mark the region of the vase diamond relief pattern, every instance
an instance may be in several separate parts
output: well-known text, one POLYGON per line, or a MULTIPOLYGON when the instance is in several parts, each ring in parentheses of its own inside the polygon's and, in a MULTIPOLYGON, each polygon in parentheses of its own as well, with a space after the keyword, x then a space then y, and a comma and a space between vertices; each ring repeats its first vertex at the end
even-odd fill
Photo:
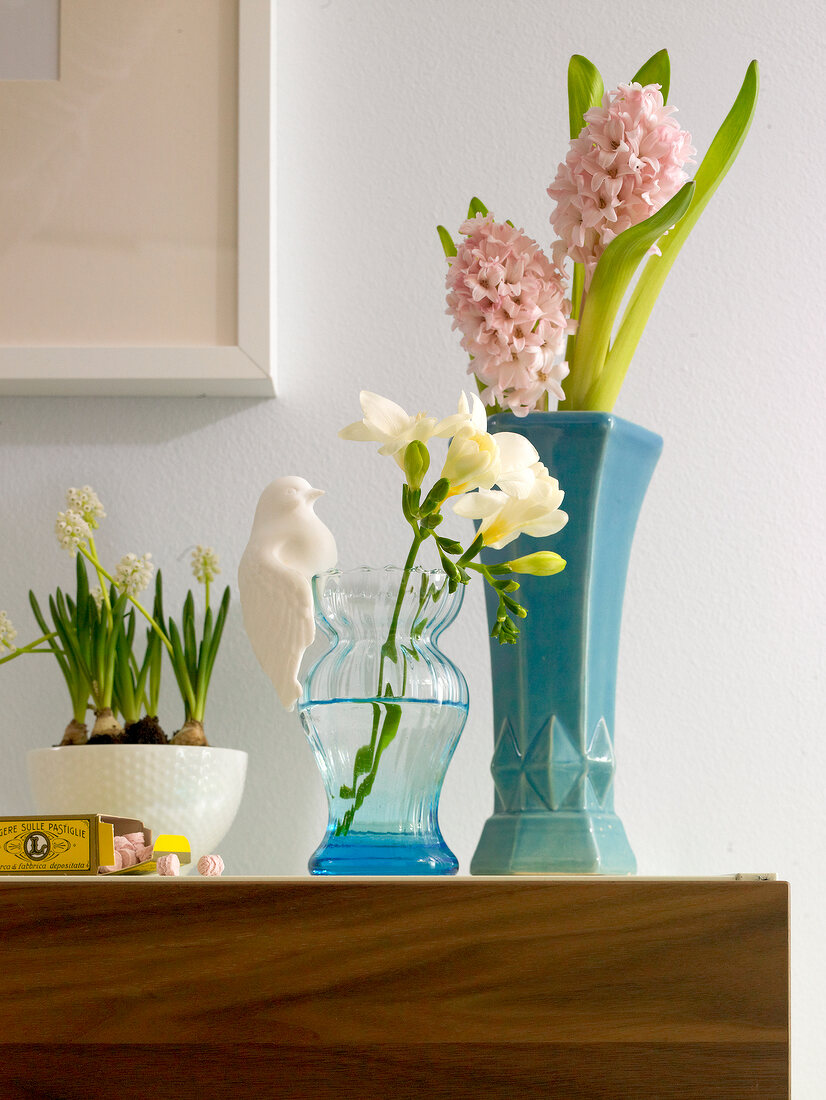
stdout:
POLYGON ((604 719, 600 719, 583 749, 577 746, 569 733, 557 718, 552 717, 540 725, 524 754, 520 751, 510 720, 505 719, 497 739, 492 764, 496 792, 502 811, 515 812, 536 809, 554 811, 565 809, 606 809, 614 777, 615 761, 611 738, 604 719))

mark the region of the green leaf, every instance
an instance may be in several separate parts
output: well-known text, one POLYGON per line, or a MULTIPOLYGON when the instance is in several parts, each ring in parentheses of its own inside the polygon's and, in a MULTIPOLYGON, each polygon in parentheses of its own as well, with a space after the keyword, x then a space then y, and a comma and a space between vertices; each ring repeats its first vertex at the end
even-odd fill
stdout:
POLYGON ((180 634, 174 621, 170 616, 169 623, 169 637, 172 648, 171 661, 174 673, 184 705, 186 717, 191 717, 195 704, 195 697, 186 662, 183 645, 180 634))
MULTIPOLYGON (((68 657, 61 649, 54 637, 50 637, 47 643, 57 661, 71 694, 76 683, 76 667, 73 661, 70 668, 70 661, 68 657)), ((32 610, 38 625, 44 635, 53 633, 52 628, 48 627, 37 600, 32 590, 29 590, 29 599, 32 610)))
POLYGON ((605 377, 594 382, 586 407, 611 409, 659 293, 680 249, 737 156, 751 125, 759 92, 759 71, 757 61, 751 61, 736 100, 714 138, 696 174, 694 195, 687 212, 679 223, 660 243, 661 256, 649 259, 631 296, 606 363, 605 377))
POLYGON ((437 225, 437 231, 446 257, 451 258, 457 255, 457 248, 448 231, 443 225, 437 225))
POLYGON ((649 58, 632 78, 632 83, 636 82, 642 85, 657 84, 661 86, 663 101, 667 102, 670 86, 670 59, 666 49, 662 49, 649 58))
POLYGON ((195 614, 194 597, 191 589, 187 594, 184 604, 182 618, 182 623, 184 643, 184 651, 191 683, 195 683, 197 676, 197 647, 195 627, 195 614))
POLYGON ((371 745, 364 745, 357 751, 354 764, 354 779, 361 775, 367 774, 371 771, 373 752, 371 745))
POLYGON ((640 223, 626 230, 611 241, 600 258, 591 282, 577 336, 574 360, 566 388, 567 394, 566 409, 602 408, 589 402, 589 391, 603 369, 616 316, 630 282, 647 251, 671 227, 683 217, 689 206, 694 189, 694 181, 688 181, 675 196, 658 211, 640 223))
POLYGON ((604 85, 601 75, 591 61, 579 54, 574 54, 570 59, 568 70, 568 94, 570 139, 578 137, 585 124, 583 115, 592 107, 600 105, 604 92, 604 85))
POLYGON ((488 209, 478 197, 473 197, 470 202, 468 212, 468 219, 475 218, 479 213, 485 218, 489 213, 488 209))
POLYGON ((398 704, 385 703, 386 715, 380 735, 376 755, 377 759, 397 735, 400 724, 402 713, 402 707, 398 704))

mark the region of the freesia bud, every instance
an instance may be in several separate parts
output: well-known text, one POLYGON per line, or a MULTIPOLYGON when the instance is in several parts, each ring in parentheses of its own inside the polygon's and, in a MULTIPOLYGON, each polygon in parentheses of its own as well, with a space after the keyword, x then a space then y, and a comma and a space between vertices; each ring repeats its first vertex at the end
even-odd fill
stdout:
POLYGON ((404 470, 408 485, 413 491, 420 488, 429 468, 430 458, 428 450, 424 443, 418 440, 414 440, 407 445, 404 454, 404 470))
POLYGON ((528 555, 524 556, 506 563, 514 573, 538 576, 551 576, 563 570, 567 562, 558 554, 548 551, 539 551, 528 555))
POLYGON ((444 478, 440 478, 431 488, 420 508, 421 515, 428 515, 440 507, 449 494, 450 488, 450 482, 444 478))

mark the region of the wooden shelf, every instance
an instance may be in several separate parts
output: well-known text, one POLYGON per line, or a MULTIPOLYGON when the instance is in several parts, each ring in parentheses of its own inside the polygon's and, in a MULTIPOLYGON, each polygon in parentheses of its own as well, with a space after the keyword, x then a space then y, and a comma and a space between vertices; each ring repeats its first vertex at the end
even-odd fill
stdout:
POLYGON ((788 884, 772 880, 535 877, 383 880, 83 878, 0 880, 0 1096, 80 1098, 233 1097, 407 1097, 528 1097, 687 1100, 788 1096, 788 884))

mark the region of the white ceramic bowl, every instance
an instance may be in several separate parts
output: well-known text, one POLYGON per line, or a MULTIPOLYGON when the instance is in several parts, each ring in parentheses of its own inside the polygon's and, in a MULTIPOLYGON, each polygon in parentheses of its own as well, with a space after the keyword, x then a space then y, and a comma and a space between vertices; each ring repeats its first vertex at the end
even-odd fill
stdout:
POLYGON ((214 853, 235 819, 243 793, 248 755, 241 750, 196 746, 144 745, 93 745, 32 749, 27 756, 29 780, 36 811, 45 814, 99 813, 138 818, 157 835, 161 833, 181 834, 189 838, 192 854, 190 872, 201 855, 214 853))

